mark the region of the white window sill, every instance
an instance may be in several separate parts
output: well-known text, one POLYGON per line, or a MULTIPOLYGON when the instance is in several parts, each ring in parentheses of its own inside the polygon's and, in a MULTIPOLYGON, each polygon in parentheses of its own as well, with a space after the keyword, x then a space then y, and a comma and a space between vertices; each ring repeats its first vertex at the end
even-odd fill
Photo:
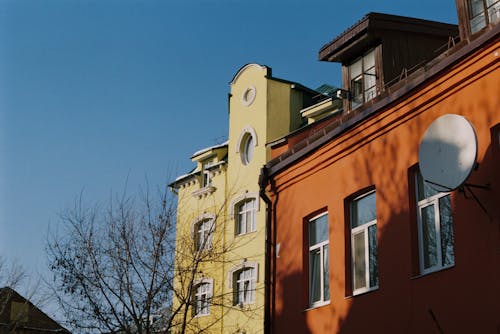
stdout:
POLYGON ((330 305, 330 300, 322 302, 318 302, 313 305, 312 305, 308 308, 303 311, 304 312, 310 311, 313 310, 326 306, 330 305))
POLYGON ((414 276, 410 277, 411 280, 416 279, 427 276, 432 274, 450 269, 455 267, 454 263, 453 265, 442 267, 436 267, 431 269, 427 269, 426 271, 414 276))
POLYGON ((195 197, 200 197, 200 198, 205 195, 205 196, 214 192, 216 189, 214 186, 210 185, 208 185, 193 192, 192 195, 195 197))
POLYGON ((243 237, 248 235, 253 234, 257 232, 256 230, 248 232, 245 233, 235 234, 235 237, 243 237))
POLYGON ((210 316, 210 313, 205 313, 207 314, 199 314, 194 316, 193 318, 201 318, 205 317, 210 316))
POLYGON ((358 291, 352 293, 352 295, 346 296, 345 299, 348 299, 353 298, 358 296, 367 294, 378 290, 379 288, 379 286, 376 287, 368 288, 362 290, 358 290, 358 291))

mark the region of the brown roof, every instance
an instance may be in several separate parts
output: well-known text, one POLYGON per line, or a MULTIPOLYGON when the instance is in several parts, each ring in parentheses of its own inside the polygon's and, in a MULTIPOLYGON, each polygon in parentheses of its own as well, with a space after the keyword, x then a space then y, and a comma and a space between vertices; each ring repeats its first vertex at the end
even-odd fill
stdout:
POLYGON ((374 44, 381 40, 389 32, 424 34, 438 36, 452 36, 458 34, 458 28, 456 25, 414 18, 372 12, 368 14, 355 24, 346 30, 330 42, 324 45, 319 52, 319 60, 323 61, 338 62, 344 62, 349 59, 355 54, 359 54, 359 50, 374 44))

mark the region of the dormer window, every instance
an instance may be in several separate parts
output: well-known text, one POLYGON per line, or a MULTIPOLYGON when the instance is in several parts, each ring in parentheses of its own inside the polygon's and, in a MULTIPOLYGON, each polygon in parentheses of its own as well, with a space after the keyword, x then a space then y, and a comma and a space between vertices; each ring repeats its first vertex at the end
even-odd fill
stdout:
POLYGON ((489 24, 498 22, 500 19, 500 0, 470 0, 469 4, 470 18, 470 23, 471 33, 474 33, 480 30, 489 24))
POLYGON ((206 187, 210 185, 211 185, 211 177, 210 172, 207 168, 207 165, 204 165, 203 168, 202 185, 202 187, 206 187))
POLYGON ((374 98, 377 94, 376 80, 377 76, 375 68, 375 53, 373 49, 356 60, 348 66, 349 78, 349 89, 351 93, 351 109, 355 109, 364 103, 374 98))

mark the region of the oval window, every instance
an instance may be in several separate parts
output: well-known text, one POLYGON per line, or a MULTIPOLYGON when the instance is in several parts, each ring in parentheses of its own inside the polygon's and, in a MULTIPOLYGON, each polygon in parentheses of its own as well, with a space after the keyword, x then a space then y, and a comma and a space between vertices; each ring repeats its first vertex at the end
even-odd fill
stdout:
POLYGON ((244 165, 247 165, 251 160, 253 156, 255 143, 253 136, 251 134, 247 133, 244 138, 242 142, 240 151, 241 153, 241 158, 244 165))

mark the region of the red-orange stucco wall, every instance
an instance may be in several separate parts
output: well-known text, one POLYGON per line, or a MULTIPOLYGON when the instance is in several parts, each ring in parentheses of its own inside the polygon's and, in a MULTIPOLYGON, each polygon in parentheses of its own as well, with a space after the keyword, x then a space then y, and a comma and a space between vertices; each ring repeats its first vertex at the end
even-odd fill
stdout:
POLYGON ((274 176, 277 193, 272 196, 275 206, 275 239, 280 251, 275 261, 275 305, 272 321, 274 333, 440 333, 440 328, 443 333, 498 333, 500 328, 500 165, 499 128, 493 129, 500 121, 500 100, 499 41, 483 48, 425 84, 399 102, 385 109, 274 176), (411 168, 418 163, 418 147, 425 130, 437 117, 450 113, 462 115, 471 122, 477 134, 479 167, 466 182, 480 185, 491 184, 491 190, 473 189, 488 213, 489 217, 474 200, 457 191, 452 192, 455 264, 452 268, 425 275, 419 275, 415 209, 411 181, 411 168), (378 258, 379 262, 379 289, 362 295, 350 296, 348 290, 350 273, 345 271, 351 255, 345 246, 350 232, 346 224, 346 199, 366 187, 376 188, 378 258), (330 304, 308 310, 307 260, 304 237, 304 220, 317 211, 327 210, 329 223, 329 264, 330 304))

